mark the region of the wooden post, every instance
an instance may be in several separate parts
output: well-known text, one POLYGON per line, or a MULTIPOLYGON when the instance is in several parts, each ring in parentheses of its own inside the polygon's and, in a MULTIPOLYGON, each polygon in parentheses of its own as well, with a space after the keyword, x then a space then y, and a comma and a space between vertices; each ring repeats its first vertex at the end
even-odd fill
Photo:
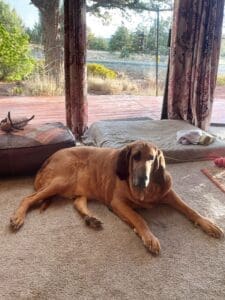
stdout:
POLYGON ((86 66, 86 0, 64 0, 64 20, 65 40, 64 44, 65 48, 65 87, 66 109, 66 115, 67 125, 79 140, 87 128, 88 115, 87 96, 86 66))

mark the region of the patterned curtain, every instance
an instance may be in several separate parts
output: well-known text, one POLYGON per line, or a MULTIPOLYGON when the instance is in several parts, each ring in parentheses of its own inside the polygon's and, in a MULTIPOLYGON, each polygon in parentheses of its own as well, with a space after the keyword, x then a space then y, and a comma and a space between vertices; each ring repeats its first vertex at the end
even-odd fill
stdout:
POLYGON ((212 109, 214 89, 215 89, 221 39, 224 4, 224 0, 175 0, 173 22, 170 49, 169 67, 162 114, 162 118, 177 119, 187 120, 194 125, 205 130, 210 122, 212 109))

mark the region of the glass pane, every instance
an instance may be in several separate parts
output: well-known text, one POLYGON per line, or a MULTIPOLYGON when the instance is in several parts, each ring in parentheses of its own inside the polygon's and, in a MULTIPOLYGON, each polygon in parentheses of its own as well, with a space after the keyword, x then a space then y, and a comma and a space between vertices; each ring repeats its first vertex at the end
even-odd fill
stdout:
MULTIPOLYGON (((89 123, 101 119, 124 117, 138 117, 143 115, 158 119, 160 115, 168 58, 168 38, 170 25, 172 18, 172 1, 141 1, 145 9, 127 9, 126 5, 129 1, 120 1, 124 4, 120 9, 112 6, 119 1, 99 1, 102 7, 96 8, 96 1, 87 1, 87 48, 88 91, 89 123)), ((54 8, 55 26, 45 26, 45 16, 40 18, 40 10, 29 0, 7 0, 3 2, 9 5, 10 13, 15 15, 7 20, 5 30, 11 30, 15 24, 10 24, 15 18, 21 31, 25 48, 21 47, 21 42, 17 43, 18 48, 14 49, 15 53, 9 65, 0 68, 1 119, 11 110, 13 116, 22 114, 17 105, 22 103, 22 95, 30 98, 24 98, 23 114, 28 116, 32 113, 38 115, 32 122, 60 121, 65 122, 63 47, 64 33, 62 0, 57 7, 53 7, 50 11, 52 16, 54 8), (13 102, 2 98, 6 96, 17 96, 13 102), (17 62, 13 59, 21 55, 17 62), (32 111, 35 103, 37 111, 32 111), (16 62, 20 63, 19 68, 16 62), (49 39, 45 39, 47 34, 49 39), (22 53, 18 52, 23 49, 22 53)), ((6 44, 9 50, 12 45, 12 35, 6 44)), ((43 5, 49 5, 55 1, 43 1, 43 5)), ((1 34, 5 33, 1 27, 1 34)), ((4 37, 7 41, 7 33, 4 37)))
MULTIPOLYGON (((161 1, 152 1, 152 6, 149 1, 144 2, 146 8, 142 10, 122 9, 115 8, 110 10, 102 8, 96 13, 91 12, 87 14, 88 41, 88 50, 87 54, 88 68, 88 89, 90 93, 97 94, 120 94, 156 96, 163 95, 168 59, 168 45, 169 31, 172 19, 172 1, 164 1, 162 4, 161 1)), ((89 1, 90 7, 93 2, 89 1)))

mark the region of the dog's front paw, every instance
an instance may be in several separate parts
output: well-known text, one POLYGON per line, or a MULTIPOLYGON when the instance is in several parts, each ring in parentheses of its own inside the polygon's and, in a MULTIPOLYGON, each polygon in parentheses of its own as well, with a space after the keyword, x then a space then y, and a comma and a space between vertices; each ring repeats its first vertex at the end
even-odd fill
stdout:
POLYGON ((204 217, 200 217, 196 222, 202 229, 205 232, 209 235, 215 238, 221 238, 224 234, 222 229, 218 227, 218 226, 208 219, 204 217))
POLYGON ((159 240, 154 236, 149 236, 151 237, 145 238, 143 237, 142 239, 145 246, 151 253, 155 255, 159 255, 159 253, 161 249, 159 240))
POLYGON ((25 217, 24 214, 16 213, 10 218, 10 225, 12 230, 16 231, 23 225, 25 217))
POLYGON ((86 216, 84 218, 86 225, 92 228, 99 230, 103 229, 103 225, 102 227, 103 223, 101 221, 94 217, 86 216))

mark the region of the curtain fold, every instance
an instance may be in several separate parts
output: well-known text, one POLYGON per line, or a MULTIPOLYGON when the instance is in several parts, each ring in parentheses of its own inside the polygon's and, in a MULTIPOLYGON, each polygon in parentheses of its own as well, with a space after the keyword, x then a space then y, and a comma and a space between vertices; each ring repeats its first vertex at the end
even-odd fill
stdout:
POLYGON ((206 130, 210 122, 212 109, 214 89, 215 89, 221 40, 224 3, 224 0, 175 0, 170 49, 170 54, 166 86, 163 103, 162 118, 177 119, 187 120, 194 125, 206 130))

